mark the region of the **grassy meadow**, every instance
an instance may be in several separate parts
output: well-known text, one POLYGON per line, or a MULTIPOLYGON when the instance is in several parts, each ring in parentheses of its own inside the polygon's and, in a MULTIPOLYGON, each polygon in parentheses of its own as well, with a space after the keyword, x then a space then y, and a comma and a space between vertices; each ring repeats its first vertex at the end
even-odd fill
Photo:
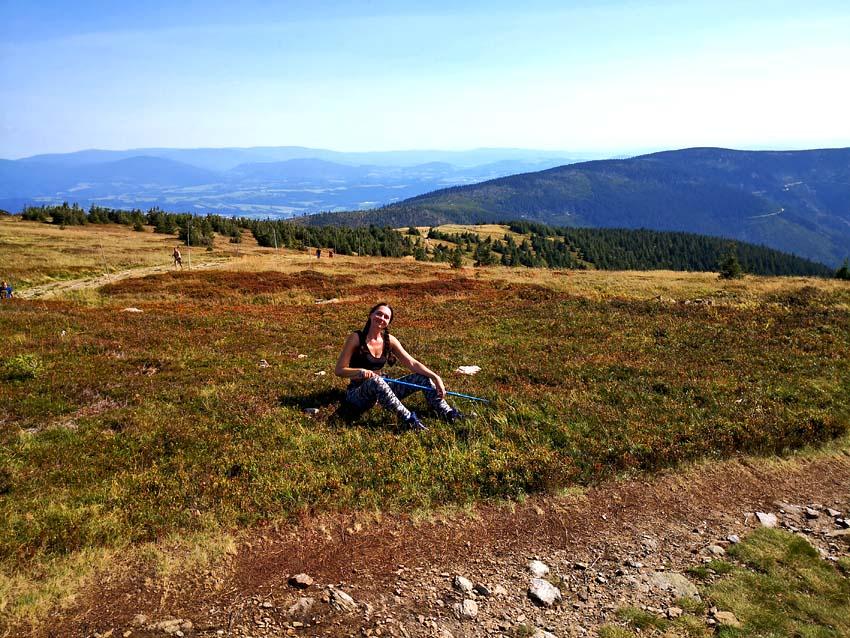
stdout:
MULTIPOLYGON (((773 454, 840 437, 850 426, 850 285, 838 281, 752 278, 729 283, 709 273, 559 271, 463 268, 407 260, 340 257, 318 260, 302 253, 254 249, 239 254, 220 240, 222 268, 161 273, 118 281, 73 299, 18 299, 0 304, 0 331, 4 343, 0 387, 0 566, 6 579, 44 572, 48 562, 100 548, 105 551, 178 533, 205 533, 327 509, 416 509, 557 490, 627 472, 651 471, 688 460, 747 452, 773 454), (377 408, 351 423, 335 415, 345 383, 333 377, 333 366, 346 334, 364 323, 369 306, 382 299, 395 306, 393 331, 412 354, 442 374, 449 389, 488 398, 491 404, 456 403, 478 415, 454 427, 436 420, 417 396, 407 401, 432 427, 423 434, 405 431, 377 408), (475 377, 452 374, 457 365, 482 367, 475 377)), ((45 225, 0 219, 4 249, 15 241, 14 278, 32 285, 57 276, 54 259, 69 260, 80 273, 102 273, 94 247, 114 241, 132 247, 125 268, 157 261, 174 240, 123 228, 54 229, 45 225)))

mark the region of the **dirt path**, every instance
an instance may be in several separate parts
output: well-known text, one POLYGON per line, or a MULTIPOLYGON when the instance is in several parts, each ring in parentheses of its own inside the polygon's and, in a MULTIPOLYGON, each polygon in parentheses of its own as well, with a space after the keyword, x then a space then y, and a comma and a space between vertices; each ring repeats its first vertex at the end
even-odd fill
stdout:
MULTIPOLYGON (((126 279, 143 277, 148 275, 165 273, 175 271, 172 265, 158 265, 154 266, 133 268, 121 271, 71 280, 56 281, 32 287, 15 293, 19 297, 25 299, 43 299, 56 297, 69 292, 100 287, 107 284, 126 279)), ((229 262, 225 261, 209 261, 192 264, 191 270, 206 270, 226 267, 229 262)))
POLYGON ((235 554, 211 569, 164 583, 142 569, 118 580, 106 574, 77 607, 55 618, 38 636, 166 636, 159 623, 173 619, 192 622, 180 630, 187 636, 415 636, 529 636, 539 628, 560 637, 594 635, 597 626, 615 620, 615 609, 631 604, 662 613, 674 603, 674 595, 651 587, 651 578, 657 571, 678 572, 705 561, 734 534, 742 536, 759 524, 753 512, 776 512, 780 525, 803 534, 831 560, 848 555, 847 536, 831 537, 842 521, 827 513, 829 507, 850 516, 850 452, 841 452, 810 459, 742 459, 702 465, 674 473, 607 483, 577 495, 527 498, 521 505, 482 505, 469 511, 432 514, 426 521, 406 515, 342 514, 303 518, 279 529, 259 528, 243 535, 235 554), (551 609, 534 605, 527 595, 530 577, 527 564, 534 557, 546 563, 559 583, 565 600, 551 609), (474 619, 459 621, 452 607, 466 598, 476 601, 478 612, 474 619), (458 574, 489 591, 462 595, 452 583, 458 574), (289 576, 304 572, 316 581, 302 592, 288 583, 289 576), (345 612, 330 586, 352 595, 357 608, 345 612), (821 514, 813 521, 794 505, 813 505, 821 514))

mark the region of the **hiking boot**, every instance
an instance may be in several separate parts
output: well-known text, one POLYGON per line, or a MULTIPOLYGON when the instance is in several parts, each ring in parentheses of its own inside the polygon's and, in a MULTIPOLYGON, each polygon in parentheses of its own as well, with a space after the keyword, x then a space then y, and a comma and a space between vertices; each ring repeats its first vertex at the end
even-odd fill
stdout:
POLYGON ((462 421, 468 418, 466 414, 463 413, 456 409, 451 409, 444 417, 448 423, 453 424, 457 422, 462 421))
POLYGON ((405 424, 411 429, 415 431, 423 432, 429 429, 419 418, 414 412, 411 412, 410 416, 405 420, 405 424))

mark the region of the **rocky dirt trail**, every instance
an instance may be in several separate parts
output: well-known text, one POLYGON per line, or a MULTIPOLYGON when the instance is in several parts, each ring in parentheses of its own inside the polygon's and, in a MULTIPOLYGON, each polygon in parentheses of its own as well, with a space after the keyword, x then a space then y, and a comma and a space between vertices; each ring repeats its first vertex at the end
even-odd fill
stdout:
MULTIPOLYGON (((55 297, 74 291, 96 288, 125 279, 142 277, 154 274, 160 274, 174 271, 174 267, 170 265, 156 265, 158 266, 141 267, 70 280, 55 281, 18 291, 14 294, 23 299, 43 299, 55 297)), ((191 270, 206 270, 224 267, 229 263, 226 261, 207 261, 192 264, 191 270)))
MULTIPOLYGON (((38 635, 110 637, 199 636, 442 636, 594 636, 599 625, 616 621, 615 610, 627 604, 669 617, 680 613, 674 601, 695 591, 684 570, 723 555, 727 547, 761 524, 774 524, 806 536, 826 560, 839 560, 850 548, 850 451, 811 458, 724 461, 648 477, 609 482, 575 495, 532 497, 519 504, 493 504, 416 519, 408 515, 345 514, 308 516, 279 528, 258 528, 242 536, 235 553, 212 569, 165 583, 140 569, 119 580, 105 575, 77 606, 54 617, 38 635)), ((705 616, 708 625, 719 619, 705 616)))

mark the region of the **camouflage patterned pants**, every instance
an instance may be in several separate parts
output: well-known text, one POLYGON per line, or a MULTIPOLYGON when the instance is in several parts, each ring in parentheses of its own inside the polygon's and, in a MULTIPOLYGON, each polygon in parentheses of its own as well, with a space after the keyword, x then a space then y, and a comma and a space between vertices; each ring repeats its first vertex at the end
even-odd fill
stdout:
MULTIPOLYGON (((348 387, 345 400, 363 413, 378 403, 387 410, 396 413, 401 420, 407 420, 412 413, 402 404, 401 400, 413 393, 421 390, 403 385, 389 383, 381 377, 373 377, 358 385, 348 387)), ((445 416, 452 410, 451 406, 444 400, 437 396, 436 389, 423 391, 427 404, 441 416, 445 416)), ((433 388, 433 383, 430 378, 417 374, 410 374, 399 379, 404 382, 427 386, 433 388)))

